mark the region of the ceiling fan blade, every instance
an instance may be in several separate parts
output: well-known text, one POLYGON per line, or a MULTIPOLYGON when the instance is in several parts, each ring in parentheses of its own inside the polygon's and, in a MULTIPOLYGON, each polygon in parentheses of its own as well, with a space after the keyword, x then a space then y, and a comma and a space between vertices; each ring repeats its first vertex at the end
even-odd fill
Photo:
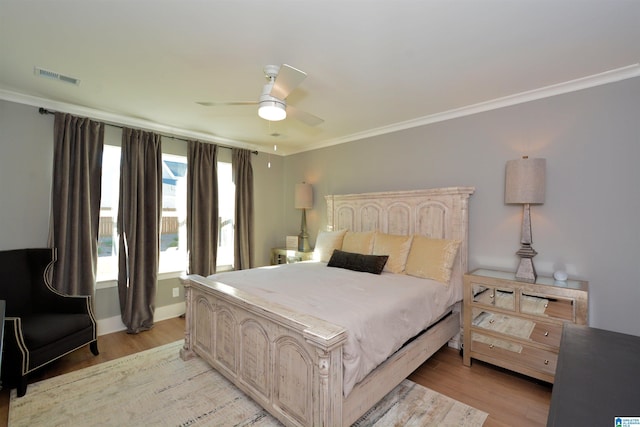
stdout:
POLYGON ((209 102, 201 101, 203 102, 196 101, 197 104, 204 106, 213 106, 234 105, 256 105, 259 103, 256 101, 249 101, 227 102, 209 102))
POLYGON ((306 78, 307 74, 304 72, 286 64, 283 64, 280 68, 272 89, 270 95, 282 100, 286 99, 289 94, 306 78))
POLYGON ((324 120, 318 117, 311 114, 298 109, 287 104, 286 110, 288 115, 291 117, 301 121, 309 126, 316 126, 324 122, 324 120))

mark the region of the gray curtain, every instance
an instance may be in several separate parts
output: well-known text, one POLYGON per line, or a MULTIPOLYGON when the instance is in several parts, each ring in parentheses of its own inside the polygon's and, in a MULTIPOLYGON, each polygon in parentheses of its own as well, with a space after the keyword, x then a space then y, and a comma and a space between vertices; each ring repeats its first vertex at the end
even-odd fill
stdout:
POLYGON ((118 211, 119 257, 118 288, 122 321, 127 327, 127 333, 137 333, 153 327, 158 270, 162 203, 162 175, 161 138, 158 134, 123 127, 122 140, 119 207, 118 211))
POLYGON ((253 265, 253 247, 254 231, 253 227, 254 219, 253 192, 253 174, 251 162, 251 156, 252 154, 250 150, 232 148, 232 161, 233 177, 235 185, 235 231, 234 254, 235 270, 250 269, 253 265))
POLYGON ((187 207, 187 244, 189 255, 189 274, 197 274, 206 276, 216 272, 216 265, 219 225, 218 202, 217 155, 217 146, 212 144, 188 141, 187 207))
POLYGON ((57 262, 55 263, 52 283, 53 287, 62 293, 72 295, 94 295, 95 288, 101 188, 101 172, 105 124, 63 113, 55 113, 54 128, 54 153, 51 219, 49 234, 49 246, 57 248, 57 262))

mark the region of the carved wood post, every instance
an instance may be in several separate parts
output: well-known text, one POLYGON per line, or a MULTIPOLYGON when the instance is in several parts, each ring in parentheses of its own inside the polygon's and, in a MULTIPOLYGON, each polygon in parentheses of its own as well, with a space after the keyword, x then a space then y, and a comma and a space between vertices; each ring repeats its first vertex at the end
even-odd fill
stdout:
POLYGON ((322 411, 330 401, 329 388, 329 373, 330 361, 329 356, 326 351, 322 351, 321 349, 317 349, 318 356, 319 382, 319 402, 320 416, 322 417, 321 424, 323 426, 337 425, 332 422, 330 411, 322 411))
POLYGON ((314 401, 314 425, 329 427, 341 426, 343 418, 342 408, 343 380, 342 347, 335 348, 335 346, 328 349, 316 346, 318 377, 318 399, 316 404, 314 401))
POLYGON ((181 277, 180 280, 184 287, 185 291, 185 338, 183 346, 180 351, 180 356, 182 360, 187 360, 194 357, 195 355, 192 349, 191 334, 191 325, 193 314, 191 311, 192 303, 191 304, 192 295, 191 284, 188 278, 184 277, 181 277))

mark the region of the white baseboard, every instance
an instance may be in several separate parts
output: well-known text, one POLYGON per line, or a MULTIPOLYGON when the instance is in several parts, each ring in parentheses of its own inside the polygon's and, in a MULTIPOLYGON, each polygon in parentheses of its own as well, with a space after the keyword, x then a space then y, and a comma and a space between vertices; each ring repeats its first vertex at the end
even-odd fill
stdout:
MULTIPOLYGON (((177 317, 185 313, 186 307, 185 301, 174 304, 157 308, 154 314, 154 322, 156 322, 172 318, 177 317)), ((110 318, 102 319, 97 320, 97 332, 98 336, 104 335, 115 332, 126 330, 126 326, 122 323, 121 316, 115 316, 110 318)))

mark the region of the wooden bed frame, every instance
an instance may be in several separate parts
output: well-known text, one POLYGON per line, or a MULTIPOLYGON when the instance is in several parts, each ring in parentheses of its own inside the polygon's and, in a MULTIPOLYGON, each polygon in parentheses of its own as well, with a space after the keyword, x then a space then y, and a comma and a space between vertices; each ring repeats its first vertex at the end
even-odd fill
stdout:
MULTIPOLYGON (((186 323, 185 342, 181 352, 182 359, 200 356, 286 426, 349 426, 354 422, 447 342, 455 343, 460 331, 460 303, 437 323, 404 346, 356 385, 347 397, 343 396, 343 377, 342 347, 348 332, 342 327, 264 300, 224 284, 195 275, 182 278, 186 295, 186 323)), ((467 270, 468 234, 468 198, 475 190, 469 186, 425 190, 326 196, 328 230, 348 229, 354 231, 376 230, 393 234, 418 234, 436 238, 456 239, 462 241, 453 272, 451 286, 458 286, 462 296, 462 276, 467 270)))

